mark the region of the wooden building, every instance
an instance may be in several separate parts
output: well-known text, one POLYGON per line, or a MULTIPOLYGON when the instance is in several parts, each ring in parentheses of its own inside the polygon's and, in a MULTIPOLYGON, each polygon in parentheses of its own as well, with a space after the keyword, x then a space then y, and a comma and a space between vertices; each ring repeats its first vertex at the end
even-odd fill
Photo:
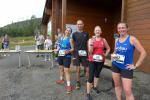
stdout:
MULTIPOLYGON (((86 31, 91 35, 93 35, 94 26, 99 25, 102 27, 103 35, 107 40, 113 51, 114 45, 114 33, 116 33, 116 26, 118 22, 123 21, 127 22, 129 26, 129 33, 130 33, 137 37, 141 42, 146 50, 148 55, 144 62, 144 63, 139 69, 145 72, 150 72, 150 21, 150 0, 46 0, 45 8, 44 9, 42 21, 43 33, 47 35, 47 27, 50 20, 52 24, 52 38, 54 42, 54 34, 56 34, 57 30, 57 28, 59 28, 63 31, 65 30, 66 24, 68 24, 75 25, 77 20, 80 19, 84 21, 85 27, 85 31, 86 31)), ((138 54, 136 51, 135 58, 137 58, 138 54)))

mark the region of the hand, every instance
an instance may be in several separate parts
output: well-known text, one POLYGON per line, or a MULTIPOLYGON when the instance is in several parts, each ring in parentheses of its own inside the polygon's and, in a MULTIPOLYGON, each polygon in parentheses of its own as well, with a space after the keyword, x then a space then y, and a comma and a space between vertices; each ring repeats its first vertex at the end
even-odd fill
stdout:
POLYGON ((106 57, 106 55, 107 54, 103 53, 103 56, 106 57))
POLYGON ((113 53, 112 55, 111 53, 111 61, 115 60, 116 56, 117 55, 113 53))
POLYGON ((126 67, 127 65, 126 69, 132 70, 136 69, 136 66, 133 64, 127 64, 126 67))
POLYGON ((93 46, 95 40, 96 39, 92 38, 90 40, 90 46, 93 46))
POLYGON ((92 36, 91 41, 93 44, 96 38, 95 36, 92 36))
POLYGON ((53 50, 55 54, 59 51, 56 49, 53 50))
POLYGON ((70 52, 71 51, 67 50, 66 49, 65 54, 69 54, 70 52))

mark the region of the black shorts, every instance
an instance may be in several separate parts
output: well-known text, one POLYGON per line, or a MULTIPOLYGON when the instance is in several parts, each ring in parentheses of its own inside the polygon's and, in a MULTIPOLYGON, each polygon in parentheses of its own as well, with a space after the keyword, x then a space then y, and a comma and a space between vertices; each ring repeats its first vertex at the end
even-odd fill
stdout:
POLYGON ((66 68, 70 68, 71 61, 71 57, 60 56, 59 55, 58 60, 59 65, 61 65, 65 67, 66 68))
POLYGON ((79 56, 77 51, 76 50, 73 54, 73 65, 78 66, 80 66, 82 63, 82 66, 87 67, 88 67, 88 57, 86 56, 79 56))
POLYGON ((112 72, 116 73, 120 73, 121 77, 131 79, 133 79, 133 70, 123 69, 118 68, 118 67, 113 65, 112 68, 112 72))
POLYGON ((81 63, 83 65, 81 66, 88 67, 88 62, 87 57, 78 57, 73 59, 73 64, 76 66, 80 66, 81 63))

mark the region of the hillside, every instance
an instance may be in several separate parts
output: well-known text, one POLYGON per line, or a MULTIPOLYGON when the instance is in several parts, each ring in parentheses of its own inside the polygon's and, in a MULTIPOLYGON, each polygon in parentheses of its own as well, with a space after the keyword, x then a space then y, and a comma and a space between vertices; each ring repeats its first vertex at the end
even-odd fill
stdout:
POLYGON ((40 30, 41 18, 32 18, 29 20, 27 20, 14 23, 8 25, 0 28, 0 36, 4 36, 2 35, 7 34, 12 37, 25 36, 33 36, 37 30, 38 32, 39 28, 40 30))

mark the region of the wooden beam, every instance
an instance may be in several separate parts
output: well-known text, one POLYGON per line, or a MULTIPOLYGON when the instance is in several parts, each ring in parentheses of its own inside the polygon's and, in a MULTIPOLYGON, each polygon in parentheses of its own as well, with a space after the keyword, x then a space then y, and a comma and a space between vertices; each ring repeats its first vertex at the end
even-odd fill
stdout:
POLYGON ((67 0, 62 0, 62 32, 66 31, 65 30, 66 24, 66 12, 67 4, 67 0))
POLYGON ((57 22, 58 24, 57 20, 58 18, 57 19, 58 15, 58 0, 52 0, 52 15, 51 19, 52 31, 52 39, 53 45, 54 47, 55 39, 55 35, 57 32, 57 22))
POLYGON ((52 13, 51 9, 45 8, 45 10, 44 10, 47 15, 51 15, 52 13))
POLYGON ((127 0, 122 0, 122 4, 121 17, 121 21, 123 22, 127 22, 127 0))

